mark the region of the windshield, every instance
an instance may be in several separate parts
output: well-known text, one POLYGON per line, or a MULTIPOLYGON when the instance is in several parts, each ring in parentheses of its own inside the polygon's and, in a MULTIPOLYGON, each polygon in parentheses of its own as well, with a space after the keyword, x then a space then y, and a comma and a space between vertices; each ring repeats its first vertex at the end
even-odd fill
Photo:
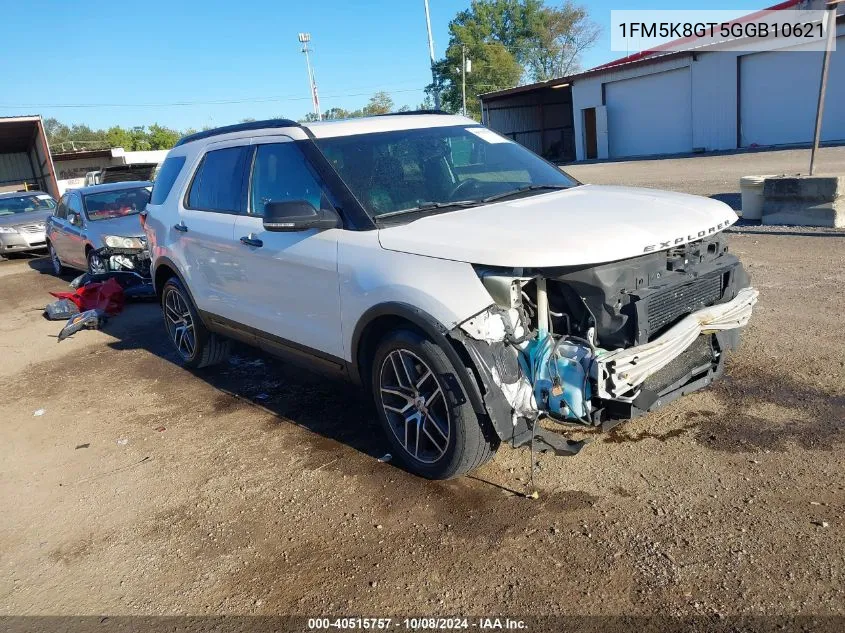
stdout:
POLYGON ((315 142, 366 210, 374 217, 449 207, 474 206, 505 197, 510 193, 528 195, 550 189, 567 188, 579 183, 524 147, 480 126, 448 126, 319 139, 315 142))
POLYGON ((83 197, 87 216, 90 221, 95 221, 132 215, 137 214, 144 210, 150 198, 150 189, 143 187, 90 194, 83 197))
POLYGON ((46 194, 25 194, 20 196, 0 198, 0 216, 4 216, 39 211, 49 211, 55 208, 56 204, 52 197, 46 194))

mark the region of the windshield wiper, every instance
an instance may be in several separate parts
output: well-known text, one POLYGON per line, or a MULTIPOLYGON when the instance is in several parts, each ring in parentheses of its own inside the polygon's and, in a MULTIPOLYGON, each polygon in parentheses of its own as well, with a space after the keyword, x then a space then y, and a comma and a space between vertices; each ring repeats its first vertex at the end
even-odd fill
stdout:
POLYGON ((453 208, 467 208, 484 204, 529 191, 542 190, 560 190, 570 188, 570 185, 536 184, 521 187, 517 189, 492 195, 478 200, 466 200, 446 202, 424 202, 414 207, 389 212, 377 215, 374 219, 378 221, 392 217, 435 210, 439 210, 453 208))
POLYGON ((484 203, 492 202, 525 192, 541 190, 561 190, 570 188, 570 185, 534 184, 517 188, 517 189, 495 194, 481 199, 479 202, 484 203))
POLYGON ((478 205, 479 201, 465 200, 464 201, 442 202, 424 202, 414 207, 380 214, 375 216, 375 220, 414 213, 451 208, 465 208, 478 205))

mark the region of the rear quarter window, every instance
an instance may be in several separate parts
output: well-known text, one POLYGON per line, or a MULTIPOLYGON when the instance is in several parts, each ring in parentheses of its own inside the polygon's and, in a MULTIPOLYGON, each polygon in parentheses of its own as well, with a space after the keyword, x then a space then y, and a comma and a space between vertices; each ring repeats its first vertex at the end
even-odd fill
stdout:
POLYGON ((164 203, 172 188, 186 160, 184 156, 174 156, 167 158, 162 164, 155 179, 150 204, 157 205, 164 203))
POLYGON ((236 146, 207 152, 195 174, 188 194, 186 207, 195 210, 237 213, 242 211, 245 201, 245 193, 243 187, 245 167, 252 148, 248 146, 236 146))

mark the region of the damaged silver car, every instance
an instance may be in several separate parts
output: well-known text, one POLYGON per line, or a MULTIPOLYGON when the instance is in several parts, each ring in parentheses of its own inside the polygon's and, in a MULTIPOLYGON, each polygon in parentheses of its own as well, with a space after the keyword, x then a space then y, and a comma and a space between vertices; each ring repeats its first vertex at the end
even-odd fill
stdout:
POLYGON ((150 260, 140 216, 149 201, 152 183, 143 181, 97 185, 70 190, 63 195, 52 216, 48 218, 46 230, 46 242, 55 275, 60 275, 67 268, 82 270, 94 275, 102 275, 111 272, 132 272, 149 279, 150 260))

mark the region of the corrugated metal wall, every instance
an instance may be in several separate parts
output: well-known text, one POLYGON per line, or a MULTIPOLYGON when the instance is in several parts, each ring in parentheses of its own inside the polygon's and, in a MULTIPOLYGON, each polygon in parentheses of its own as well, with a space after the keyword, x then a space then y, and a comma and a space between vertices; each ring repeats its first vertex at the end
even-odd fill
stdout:
POLYGON ((35 175, 27 153, 23 152, 19 153, 10 153, 0 154, 0 184, 16 184, 35 180, 35 175))
MULTIPOLYGON (((578 160, 585 159, 583 114, 585 109, 606 105, 609 113, 615 108, 626 108, 631 105, 628 99, 613 99, 608 89, 614 82, 642 77, 641 88, 649 90, 648 77, 685 67, 690 68, 692 149, 709 151, 728 150, 753 144, 770 145, 811 142, 821 69, 821 54, 792 51, 756 53, 743 50, 739 44, 735 50, 707 51, 621 66, 582 78, 573 78, 576 144, 578 160), (737 123, 743 128, 738 135, 737 123)), ((840 23, 837 28, 838 40, 831 67, 823 128, 823 140, 837 141, 845 138, 845 109, 840 105, 845 97, 842 49, 845 24, 840 23)), ((679 91, 671 90, 659 95, 665 110, 673 108, 679 91)), ((630 150, 627 155, 651 152, 646 143, 642 148, 630 150)), ((656 134, 666 133, 661 126, 655 129, 656 134)))
MULTIPOLYGON (((812 142, 814 133, 820 70, 823 52, 791 52, 777 51, 749 54, 740 58, 740 98, 741 146, 746 147, 755 145, 774 145, 812 142)), ((845 37, 840 37, 831 56, 821 137, 822 141, 845 141, 845 48, 845 37)))
POLYGON ((573 161, 575 157, 574 130, 570 88, 548 89, 498 98, 484 104, 486 125, 548 159, 563 162, 573 161))
POLYGON ((512 138, 537 153, 542 153, 541 136, 539 130, 542 126, 538 109, 533 105, 523 105, 525 106, 502 107, 491 109, 488 113, 488 126, 497 131, 512 138))
MULTIPOLYGON (((679 57, 663 61, 652 62, 646 65, 634 65, 616 69, 612 69, 602 73, 581 79, 575 79, 573 86, 573 98, 575 114, 575 140, 578 160, 586 159, 586 151, 584 145, 583 113, 586 108, 605 106, 603 84, 676 69, 686 67, 690 65, 691 56, 684 55, 679 57)), ((598 158, 608 158, 607 154, 603 155, 600 149, 598 158)))
POLYGON ((613 158, 668 153, 690 152, 693 148, 691 89, 690 72, 688 68, 681 68, 636 78, 605 83, 609 146, 609 156, 613 158))

